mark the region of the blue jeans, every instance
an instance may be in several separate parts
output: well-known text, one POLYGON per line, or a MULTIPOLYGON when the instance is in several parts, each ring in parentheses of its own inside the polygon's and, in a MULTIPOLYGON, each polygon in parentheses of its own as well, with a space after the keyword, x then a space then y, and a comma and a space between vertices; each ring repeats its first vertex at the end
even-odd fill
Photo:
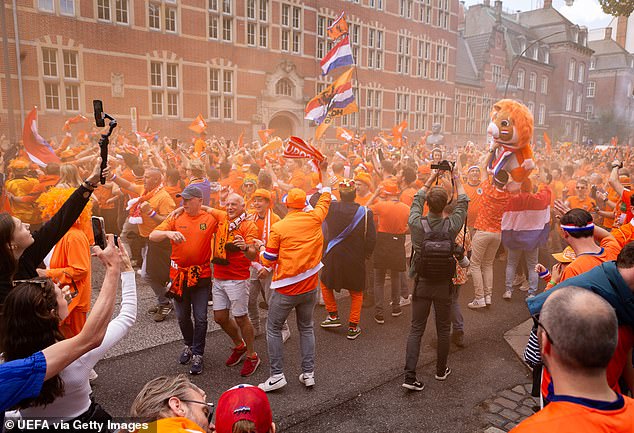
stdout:
POLYGON ((507 249, 507 260, 505 280, 505 287, 507 291, 513 291, 513 283, 522 253, 524 253, 527 267, 529 287, 528 294, 534 294, 537 292, 538 282, 538 275, 535 271, 535 267, 538 261, 538 255, 539 249, 535 248, 534 250, 519 250, 507 249))
POLYGON ((295 308, 300 341, 300 347, 302 359, 302 372, 309 373, 314 371, 315 359, 315 343, 313 313, 317 300, 317 288, 309 292, 293 296, 281 294, 276 290, 272 290, 269 305, 267 324, 267 342, 271 375, 283 374, 283 344, 281 332, 285 322, 292 309, 295 308))
POLYGON ((196 286, 183 289, 183 297, 182 301, 174 300, 175 312, 184 341, 186 346, 190 346, 194 355, 203 355, 204 353, 208 324, 207 313, 208 312, 207 305, 209 289, 211 282, 211 278, 205 278, 199 280, 196 286), (192 324, 191 311, 193 310, 194 321, 192 324))

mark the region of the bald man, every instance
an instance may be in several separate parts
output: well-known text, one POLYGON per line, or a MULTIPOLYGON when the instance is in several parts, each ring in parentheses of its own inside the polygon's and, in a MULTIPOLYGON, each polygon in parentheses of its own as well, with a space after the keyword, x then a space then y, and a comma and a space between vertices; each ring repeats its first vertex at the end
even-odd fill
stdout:
POLYGON ((538 335, 542 358, 552 377, 554 392, 549 404, 541 411, 533 415, 512 430, 513 433, 570 432, 608 432, 619 433, 632 432, 634 427, 634 400, 613 391, 608 384, 606 370, 617 346, 617 320, 615 312, 608 302, 593 292, 576 287, 565 287, 554 292, 544 303, 538 325, 538 335))
POLYGON ((229 222, 229 230, 226 247, 226 257, 228 265, 214 264, 213 268, 214 278, 212 290, 213 298, 214 321, 219 324, 232 341, 234 345, 232 353, 226 362, 226 366, 234 366, 245 360, 240 376, 249 376, 254 373, 260 363, 260 359, 254 349, 254 329, 248 317, 249 288, 248 284, 251 262, 258 256, 254 241, 259 238, 256 224, 248 218, 245 208, 245 202, 242 196, 232 193, 226 199, 226 210, 229 222))

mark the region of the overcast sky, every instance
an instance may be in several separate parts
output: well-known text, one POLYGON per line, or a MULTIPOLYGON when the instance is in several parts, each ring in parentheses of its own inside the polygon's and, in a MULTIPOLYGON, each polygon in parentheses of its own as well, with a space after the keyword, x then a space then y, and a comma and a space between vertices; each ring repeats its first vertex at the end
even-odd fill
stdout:
MULTIPOLYGON (((612 17, 603 13, 599 4, 598 0, 574 0, 573 6, 566 6, 564 0, 553 0, 554 7, 572 22, 580 25, 584 25, 591 29, 602 28, 609 25, 612 17)), ((513 11, 519 10, 524 11, 537 8, 543 6, 543 0, 503 0, 503 9, 513 11)), ((466 5, 469 6, 475 4, 482 3, 482 0, 466 0, 466 5)), ((493 4, 494 0, 490 2, 493 4)))

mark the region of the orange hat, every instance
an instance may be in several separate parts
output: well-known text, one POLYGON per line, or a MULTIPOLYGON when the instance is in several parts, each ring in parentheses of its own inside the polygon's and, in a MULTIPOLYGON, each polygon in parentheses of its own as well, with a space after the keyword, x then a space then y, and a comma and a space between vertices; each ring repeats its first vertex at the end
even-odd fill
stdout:
POLYGON ((395 180, 389 179, 390 180, 386 180, 383 184, 383 193, 387 195, 397 195, 400 193, 397 182, 395 180))
POLYGON ((620 175, 619 178, 619 180, 623 186, 628 187, 630 186, 631 181, 629 176, 624 175, 620 175))
POLYGON ((292 188, 288 193, 285 199, 286 207, 293 209, 303 209, 306 205, 306 193, 304 190, 297 188, 292 188))
POLYGON ((371 177, 368 173, 364 172, 360 172, 355 176, 354 180, 360 182, 365 183, 368 187, 372 188, 372 181, 371 177))
POLYGON ((258 197, 266 199, 270 202, 272 198, 271 192, 265 189, 261 188, 257 189, 256 189, 252 196, 252 198, 258 197))
POLYGON ((552 255, 558 262, 563 263, 571 263, 576 257, 576 255, 573 249, 569 246, 567 246, 562 252, 558 253, 553 253, 552 255))
POLYGON ((28 169, 30 165, 27 161, 20 159, 15 159, 10 162, 9 167, 10 169, 19 170, 24 170, 28 169))

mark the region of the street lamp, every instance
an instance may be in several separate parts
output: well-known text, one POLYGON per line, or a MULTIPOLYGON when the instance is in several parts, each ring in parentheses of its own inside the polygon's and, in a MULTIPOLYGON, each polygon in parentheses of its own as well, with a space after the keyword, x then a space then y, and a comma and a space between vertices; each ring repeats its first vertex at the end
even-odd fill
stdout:
POLYGON ((512 65, 505 87, 504 93, 504 97, 506 99, 509 86, 510 80, 513 75, 514 70, 517 64, 524 54, 531 48, 536 44, 548 38, 562 33, 566 33, 566 30, 562 30, 550 34, 536 40, 530 44, 517 56, 512 65))

